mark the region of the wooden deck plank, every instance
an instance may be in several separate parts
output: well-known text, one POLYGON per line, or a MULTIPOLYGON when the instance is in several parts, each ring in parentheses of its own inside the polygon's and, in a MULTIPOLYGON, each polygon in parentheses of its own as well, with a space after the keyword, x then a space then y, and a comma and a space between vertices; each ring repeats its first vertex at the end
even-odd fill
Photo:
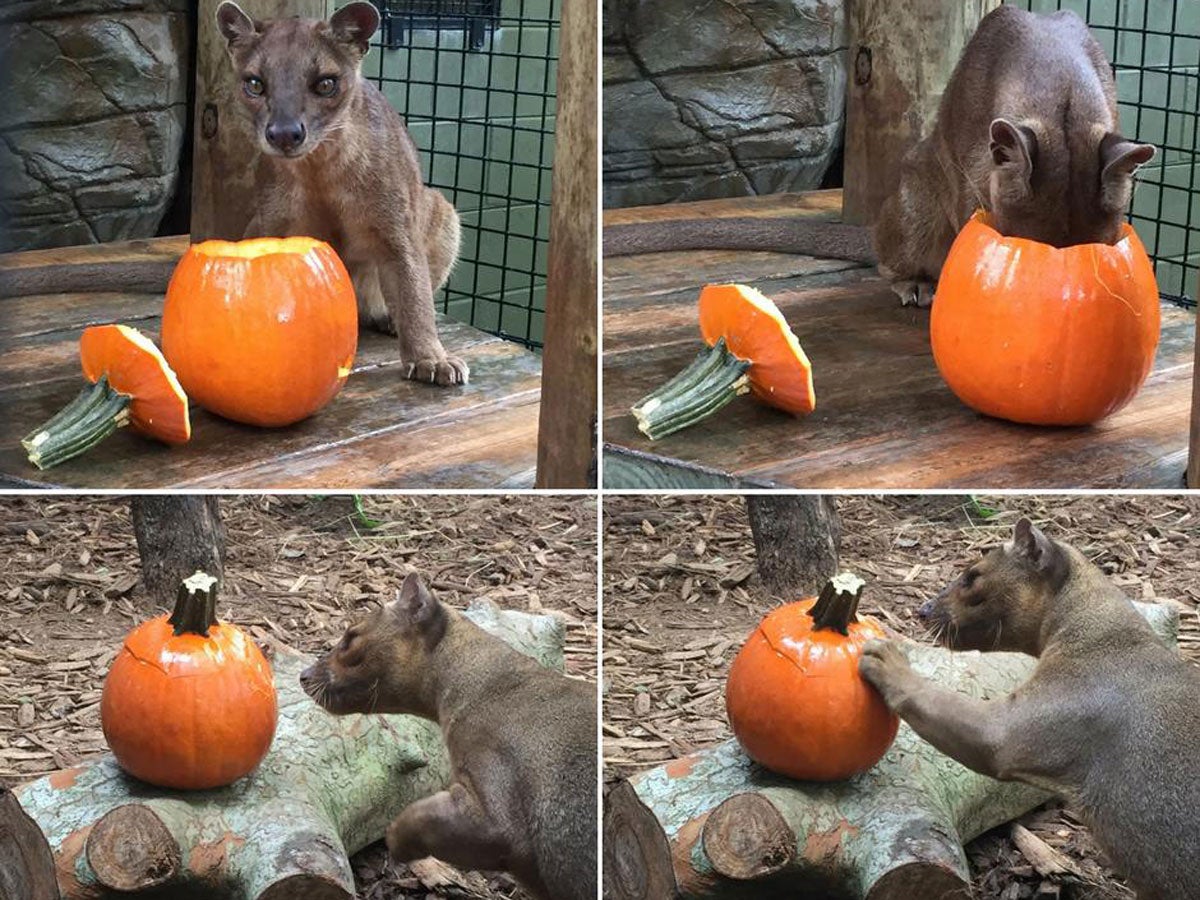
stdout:
MULTIPOLYGON (((682 219, 735 217, 747 215, 747 198, 738 197, 698 201, 687 203, 672 203, 608 209, 603 212, 603 226, 652 221, 670 221, 682 219)), ((842 192, 839 188, 801 193, 782 193, 753 198, 753 215, 761 217, 781 217, 840 220, 842 192)))
MULTIPOLYGON (((886 283, 864 267, 824 268, 807 259, 776 254, 743 254, 741 263, 728 254, 690 253, 620 258, 605 265, 604 437, 614 447, 657 454, 682 464, 709 467, 736 479, 809 489, 1032 488, 1116 487, 1175 488, 1181 486, 1191 388, 1194 315, 1171 305, 1163 306, 1163 332, 1155 368, 1139 396, 1119 414, 1088 428, 1052 429, 1018 425, 980 416, 961 404, 940 379, 928 345, 928 312, 899 306, 886 283), (694 308, 700 285, 717 280, 743 280, 761 287, 777 302, 812 360, 818 405, 813 415, 800 421, 741 397, 708 421, 653 443, 637 432, 628 408, 684 367, 700 348, 694 308)), ((729 215, 755 214, 757 200, 741 200, 729 215)), ((620 487, 606 476, 606 487, 620 487)))
MULTIPOLYGON (((312 418, 284 429, 260 429, 230 422, 193 406, 193 441, 172 449, 123 429, 89 454, 42 473, 28 463, 18 441, 75 396, 81 384, 78 356, 78 336, 87 325, 117 322, 133 324, 157 339, 162 303, 162 293, 75 293, 6 296, 0 303, 0 484, 28 488, 136 489, 141 488, 297 488, 445 487, 468 488, 531 487, 534 479, 541 359, 520 346, 439 315, 439 328, 447 349, 464 357, 473 371, 469 385, 443 389, 409 381, 400 376, 396 338, 372 332, 362 333, 353 373, 338 397, 312 418)), ((39 256, 56 282, 63 280, 58 261, 69 267, 75 255, 62 250, 0 256, 0 265, 21 268, 11 257, 39 256)), ((104 254, 82 247, 82 257, 122 257, 122 245, 109 245, 104 254)))

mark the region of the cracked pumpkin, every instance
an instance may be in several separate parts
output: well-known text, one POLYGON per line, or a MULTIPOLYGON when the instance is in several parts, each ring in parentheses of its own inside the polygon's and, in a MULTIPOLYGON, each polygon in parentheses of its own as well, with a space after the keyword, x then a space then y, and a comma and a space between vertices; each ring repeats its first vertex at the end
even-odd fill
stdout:
POLYGON ((130 631, 106 678, 101 698, 101 723, 105 738, 119 765, 130 775, 156 786, 177 789, 208 789, 227 785, 253 771, 269 750, 276 726, 277 702, 271 668, 260 650, 241 629, 216 619, 216 579, 199 571, 182 583, 173 613, 152 619, 130 631))
POLYGON ((870 639, 887 637, 881 625, 873 618, 856 614, 864 582, 856 576, 845 572, 827 583, 818 597, 787 604, 770 612, 746 641, 730 668, 726 688, 726 712, 737 740, 752 759, 774 772, 801 780, 840 781, 872 768, 883 756, 896 736, 900 720, 887 709, 880 695, 857 673, 862 647, 870 639))

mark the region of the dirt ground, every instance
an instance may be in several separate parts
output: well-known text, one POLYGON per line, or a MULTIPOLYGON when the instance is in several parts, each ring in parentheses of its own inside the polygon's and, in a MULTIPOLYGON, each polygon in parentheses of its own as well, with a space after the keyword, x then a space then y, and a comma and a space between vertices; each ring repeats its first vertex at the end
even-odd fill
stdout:
MULTIPOLYGON (((604 637, 603 641, 605 778, 609 781, 732 737, 723 712, 726 669, 748 633, 776 601, 765 595, 755 572, 753 545, 742 497, 609 497, 604 498, 604 637)), ((1200 664, 1200 499, 1161 495, 1110 497, 842 497, 837 502, 843 525, 840 565, 868 579, 861 609, 899 632, 919 640, 924 632, 914 613, 986 547, 1005 539, 1022 513, 1052 535, 1079 547, 1134 599, 1171 599, 1184 605, 1181 651, 1200 664)), ((985 834, 968 846, 976 896, 982 900, 1060 897, 1093 900, 1133 897, 1111 871, 1083 826, 1058 804, 1051 804, 1020 819, 1037 837, 1078 864, 1084 878, 1043 878, 1013 844, 1009 825, 985 834)))
MULTIPOLYGON (((593 499, 520 496, 366 496, 360 516, 349 497, 229 497, 220 500, 227 535, 226 588, 217 612, 265 643, 271 637, 306 653, 322 652, 372 602, 391 598, 410 568, 421 571, 441 599, 460 608, 481 595, 506 608, 552 613, 566 623, 568 672, 594 682, 596 670, 596 504, 593 499)), ((11 786, 104 752, 98 707, 103 679, 125 633, 135 624, 159 612, 145 596, 138 580, 139 563, 126 500, 44 496, 0 501, 0 783, 11 786)), ((389 865, 381 842, 356 855, 354 861, 361 899, 442 898, 485 900, 526 897, 507 876, 449 873, 460 885, 437 886, 445 872, 419 872, 389 865)))

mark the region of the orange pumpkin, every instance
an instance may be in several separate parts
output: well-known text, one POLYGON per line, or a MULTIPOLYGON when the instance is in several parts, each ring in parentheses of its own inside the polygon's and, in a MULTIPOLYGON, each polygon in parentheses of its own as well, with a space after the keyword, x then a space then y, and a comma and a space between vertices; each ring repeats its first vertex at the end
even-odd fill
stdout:
POLYGON ((215 579, 199 571, 183 584, 173 613, 148 620, 129 633, 111 666, 103 688, 100 713, 104 735, 119 765, 128 773, 153 785, 176 789, 208 789, 226 785, 251 772, 268 752, 276 726, 277 702, 271 669, 260 650, 242 630, 215 619, 215 579))
POLYGON ((698 355, 694 362, 661 388, 647 396, 631 409, 640 430, 653 441, 707 418, 742 393, 751 392, 762 402, 800 417, 813 412, 816 402, 810 362, 776 304, 754 288, 738 284, 708 284, 702 289, 699 300, 699 323, 702 337, 709 348, 698 355))
POLYGON ((931 315, 932 353, 944 380, 961 401, 981 413, 1022 423, 1050 425, 1081 425, 1098 421, 1123 407, 1136 395, 1152 366, 1159 337, 1160 305, 1153 267, 1138 236, 1127 223, 1117 244, 1085 244, 1059 248, 1026 239, 1005 237, 991 227, 988 215, 979 211, 959 233, 943 266, 931 315))
POLYGON ((887 709, 880 695, 857 673, 862 647, 869 639, 886 637, 881 625, 871 617, 857 618, 856 611, 863 584, 855 575, 841 574, 826 585, 819 597, 784 605, 769 613, 745 642, 730 668, 726 688, 726 712, 737 740, 752 759, 771 770, 798 780, 829 781, 842 780, 869 769, 882 757, 896 736, 900 720, 887 709))
POLYGON ((80 356, 84 378, 88 383, 74 400, 22 441, 30 461, 40 469, 47 469, 82 453, 101 442, 118 428, 128 425, 140 433, 171 445, 186 443, 191 436, 188 400, 171 368, 151 340, 136 329, 122 325, 103 325, 86 328, 80 339, 80 356))
POLYGON ((177 265, 167 290, 162 323, 162 349, 191 398, 213 412, 236 421, 263 426, 283 426, 299 421, 319 410, 337 394, 350 373, 357 345, 357 308, 353 286, 344 265, 329 244, 307 237, 253 239, 239 242, 209 241, 191 246, 177 265))

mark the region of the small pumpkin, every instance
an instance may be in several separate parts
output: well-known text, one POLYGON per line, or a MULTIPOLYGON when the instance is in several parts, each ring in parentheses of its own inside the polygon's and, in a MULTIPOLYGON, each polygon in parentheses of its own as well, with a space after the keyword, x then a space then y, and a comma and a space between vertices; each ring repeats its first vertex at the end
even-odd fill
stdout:
POLYGON ((151 619, 130 631, 106 678, 101 697, 101 722, 104 735, 119 765, 131 775, 155 786, 177 789, 207 789, 227 785, 251 772, 267 754, 276 728, 277 701, 271 669, 260 650, 241 629, 216 619, 216 579, 200 571, 183 582, 172 614, 151 619))
POLYGON ((962 402, 981 413, 1021 423, 1045 425, 1082 425, 1096 422, 1125 406, 1137 393, 1151 369, 1159 339, 1160 303, 1153 267, 1136 232, 1127 223, 1117 244, 1090 243, 1059 248, 1026 239, 1002 236, 992 227, 988 214, 978 211, 959 233, 942 268, 931 316, 931 342, 934 359, 945 381, 962 402))
POLYGON ((864 582, 853 574, 843 573, 826 584, 819 596, 781 606, 767 615, 747 640, 730 666, 726 688, 726 711, 735 736, 748 755, 762 766, 792 778, 817 781, 843 780, 871 768, 882 757, 896 736, 900 720, 888 710, 880 695, 857 672, 863 645, 870 639, 886 637, 882 626, 872 617, 856 617, 864 582))
POLYGON ((710 348, 701 352, 690 366, 631 408, 639 429, 653 441, 707 418, 740 394, 752 392, 760 401, 799 417, 814 411, 816 403, 810 362, 776 304, 752 287, 736 284, 713 284, 703 287, 699 300, 699 321, 701 336, 710 348))
POLYGON ((85 328, 80 340, 81 365, 86 385, 73 401, 22 441, 30 462, 44 470, 81 454, 98 444, 119 428, 128 425, 137 432, 172 445, 186 443, 191 437, 188 399, 170 366, 150 339, 136 329, 122 325, 103 325, 85 328))
POLYGON ((342 261, 327 243, 308 237, 254 239, 235 242, 212 240, 190 246, 178 264, 167 289, 162 326, 163 351, 190 396, 202 406, 228 419, 258 426, 285 426, 304 419, 322 408, 338 393, 350 373, 357 347, 357 308, 353 285, 342 261))

